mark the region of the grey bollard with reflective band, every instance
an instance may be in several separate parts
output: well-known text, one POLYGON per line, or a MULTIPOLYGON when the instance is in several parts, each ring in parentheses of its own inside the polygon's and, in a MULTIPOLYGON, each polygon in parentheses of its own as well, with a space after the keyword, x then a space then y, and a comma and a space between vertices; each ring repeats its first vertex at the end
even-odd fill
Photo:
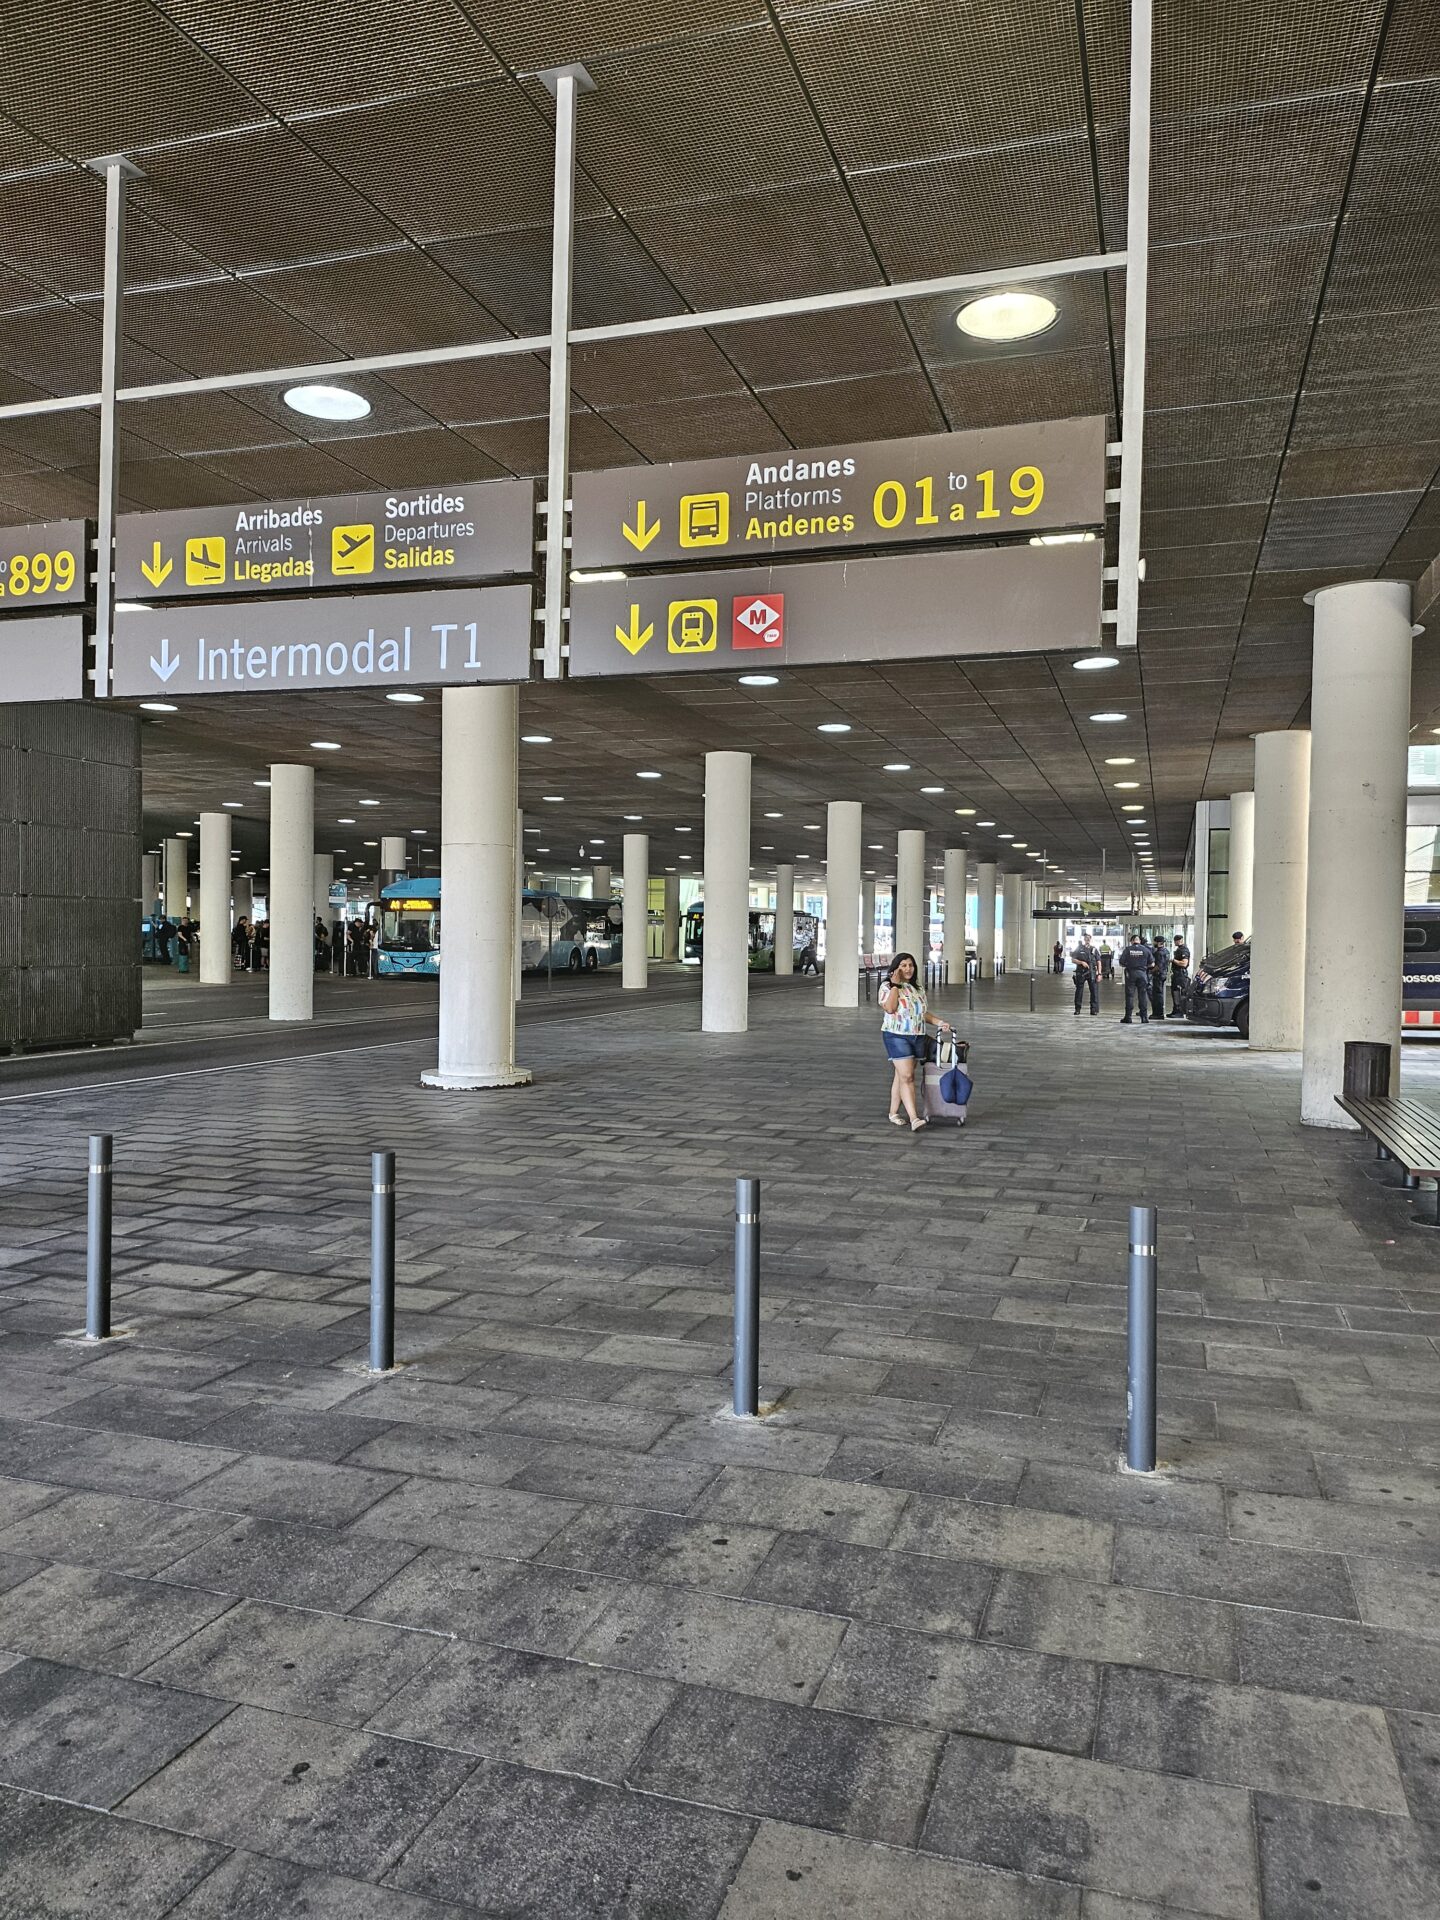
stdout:
POLYGON ((392 1370, 394 1363, 395 1178, 395 1154, 387 1151, 372 1153, 370 1371, 380 1372, 392 1370))
POLYGON ((757 1178, 743 1177, 736 1180, 736 1208, 733 1397, 733 1410, 736 1416, 755 1416, 758 1412, 760 1207, 760 1183, 757 1178))
POLYGON ((86 1320, 86 1337, 93 1340, 109 1339, 111 1333, 112 1137, 107 1135, 91 1135, 88 1142, 87 1191, 86 1320))
POLYGON ((973 1013, 974 1009, 974 975, 969 975, 967 982, 967 1010, 973 1013))
POLYGON ((1035 982, 1033 972, 1029 976, 1028 984, 1029 992, 1029 1011, 1033 1013, 1036 1009, 1035 990, 1035 982))
POLYGON ((1153 1206, 1131 1206, 1129 1213, 1127 1426, 1127 1466, 1134 1472, 1154 1472, 1156 1461, 1157 1271, 1157 1212, 1153 1206))

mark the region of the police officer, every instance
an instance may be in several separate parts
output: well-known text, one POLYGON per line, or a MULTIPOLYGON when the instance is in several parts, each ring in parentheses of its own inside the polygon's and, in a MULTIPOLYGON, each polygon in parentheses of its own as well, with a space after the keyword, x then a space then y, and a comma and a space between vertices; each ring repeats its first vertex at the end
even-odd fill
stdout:
POLYGON ((1151 1010, 1154 1017, 1163 1021, 1165 1017, 1164 1004, 1165 990, 1170 968, 1168 943, 1163 935, 1157 934, 1152 944, 1151 1010))
POLYGON ((1125 980, 1125 1012, 1121 1024, 1132 1024, 1132 1010, 1137 1003, 1142 1024, 1148 1024, 1150 1008, 1150 977, 1153 955, 1137 930, 1132 932, 1120 955, 1120 966, 1125 980))
POLYGON ((1081 1014, 1083 996, 1088 987, 1091 1016, 1098 1014, 1098 982, 1100 971, 1100 957, 1086 932, 1071 956, 1074 971, 1075 991, 1074 1013, 1077 1017, 1081 1014))
POLYGON ((1172 1013, 1179 1018, 1184 1016, 1190 981, 1189 971, 1191 959, 1191 953, 1182 935, 1177 935, 1171 954, 1170 983, 1172 1002, 1172 1013))

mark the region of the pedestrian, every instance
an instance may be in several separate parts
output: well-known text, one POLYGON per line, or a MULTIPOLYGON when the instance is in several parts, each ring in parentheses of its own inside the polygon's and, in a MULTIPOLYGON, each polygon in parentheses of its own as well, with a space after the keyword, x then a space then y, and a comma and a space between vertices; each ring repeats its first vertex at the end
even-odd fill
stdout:
POLYGON ((1165 1017, 1164 1006, 1165 991, 1169 973, 1169 948, 1165 936, 1157 934, 1152 944, 1151 1003, 1152 1016, 1163 1021, 1165 1017))
POLYGON ((1098 1015, 1098 983, 1100 971, 1100 956, 1091 943, 1089 934, 1085 933, 1071 955, 1075 981, 1074 1012, 1077 1017, 1081 1014, 1084 994, 1088 990, 1091 1016, 1098 1015))
POLYGON ((1191 953, 1182 935, 1177 935, 1171 954, 1170 984, 1172 1000, 1172 1013, 1177 1017, 1184 1017, 1189 994, 1191 953))
POLYGON ((1137 1003, 1142 1024, 1148 1024, 1150 1003, 1150 975, 1153 957, 1151 950, 1137 930, 1132 932, 1127 943, 1120 955, 1120 964, 1125 984, 1125 1011, 1121 1024, 1132 1024, 1133 1010, 1137 1003))
POLYGON ((1237 946, 1245 944, 1246 937, 1244 933, 1239 931, 1232 932, 1232 945, 1237 946))
POLYGON ((1054 944, 1052 951, 1052 963, 1053 971, 1057 974, 1064 974, 1065 965, 1063 941, 1057 940, 1054 944))
POLYGON ((251 936, 250 930, 246 917, 242 915, 237 920, 231 936, 232 958, 233 965, 241 970, 247 970, 249 963, 251 936))
POLYGON ((918 1112, 915 1091, 915 1065, 925 1059, 926 1025, 947 1033, 954 1031, 948 1023, 929 1013, 914 956, 905 951, 895 955, 882 978, 878 1000, 882 1013, 882 1042, 893 1067, 888 1118, 893 1126, 905 1125, 899 1109, 903 1106, 913 1133, 928 1123, 918 1112))
POLYGON ((1106 939, 1099 949, 1102 980, 1108 983, 1113 980, 1114 972, 1114 951, 1106 939))

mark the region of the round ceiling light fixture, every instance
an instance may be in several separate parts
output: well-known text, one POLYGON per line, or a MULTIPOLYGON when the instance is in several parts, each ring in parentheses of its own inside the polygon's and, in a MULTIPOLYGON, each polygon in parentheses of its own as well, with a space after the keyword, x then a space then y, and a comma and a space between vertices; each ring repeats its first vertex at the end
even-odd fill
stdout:
POLYGON ((1107 724, 1120 723, 1128 720, 1128 714, 1117 710, 1108 710, 1090 714, 1089 719, 1094 723, 1107 724))
POLYGON ((1086 654, 1071 662, 1074 670, 1085 671, 1094 671, 1115 668, 1121 664, 1117 656, 1098 654, 1086 654))
POLYGON ((399 704, 420 704, 425 702, 425 695, 420 693, 405 691, 389 692, 385 696, 388 701, 399 704))
POLYGON ((144 711, 154 712, 173 713, 179 710, 175 704, 162 701, 141 701, 140 706, 144 711))
POLYGON ((529 744, 552 744, 552 736, 541 733, 535 733, 521 736, 522 743, 529 744))
POLYGON ((1016 290, 1009 290, 984 295, 963 305, 955 317, 955 325, 969 337, 993 343, 1005 343, 1032 337, 1049 329, 1058 320, 1058 307, 1043 295, 1016 290))
POLYGON ((836 722, 828 722, 817 725, 817 731, 828 734, 842 734, 851 731, 850 723, 836 722))
POLYGON ((354 421, 365 417, 371 413, 371 404, 363 395, 343 388, 329 385, 300 385, 286 390, 283 395, 284 403, 292 410, 311 418, 329 421, 354 421))
POLYGON ((778 684, 778 676, 768 674, 755 673, 739 675, 739 684, 752 687, 772 686, 778 684))

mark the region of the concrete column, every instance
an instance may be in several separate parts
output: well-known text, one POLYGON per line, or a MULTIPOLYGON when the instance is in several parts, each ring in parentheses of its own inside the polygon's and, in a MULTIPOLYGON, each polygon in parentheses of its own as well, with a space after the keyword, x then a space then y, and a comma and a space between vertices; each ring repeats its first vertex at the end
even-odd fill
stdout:
POLYGON ((1249 1046, 1253 1049, 1299 1050, 1303 1042, 1304 1010, 1302 968, 1298 961, 1305 948, 1308 827, 1311 740, 1303 729, 1260 733, 1255 740, 1254 879, 1251 924, 1251 981, 1249 1011, 1249 1046))
POLYGON ((1019 890, 1017 942, 1020 959, 1019 964, 1022 970, 1034 972, 1036 962, 1033 911, 1035 900, 1035 881, 1022 877, 1019 890))
POLYGON ((233 914, 232 925, 242 917, 248 922, 253 921, 253 877, 234 872, 231 883, 231 893, 233 914))
POLYGON ((441 858, 443 881, 442 955, 439 986, 439 1043, 437 1068, 421 1074, 422 1085, 454 1091, 527 1085, 531 1072, 515 1065, 514 956, 518 939, 515 884, 518 783, 518 690, 512 686, 447 687, 442 694, 441 858))
POLYGON ((591 897, 598 899, 607 899, 611 898, 613 882, 611 865, 599 864, 592 869, 592 884, 591 897))
POLYGON ((317 853, 312 855, 312 873, 313 915, 329 927, 332 917, 328 896, 329 887, 334 876, 334 855, 317 853))
POLYGON ((276 1021, 303 1021, 312 1018, 314 969, 314 770, 312 766, 274 765, 270 768, 269 997, 269 1018, 276 1021))
POLYGON ((872 877, 861 881, 860 938, 862 955, 868 956, 873 954, 875 937, 876 898, 876 882, 872 877))
POLYGON ((996 866, 994 862, 982 861, 977 864, 977 977, 994 978, 996 955, 996 866))
POLYGON ((406 872, 408 864, 405 837, 401 835, 389 835, 381 837, 380 854, 381 886, 393 884, 401 874, 406 872))
POLYGON ((1405 840, 1412 640, 1410 586, 1404 582, 1357 581, 1324 588, 1315 595, 1308 844, 1317 855, 1308 865, 1306 895, 1302 1099, 1303 1123, 1342 1128, 1352 1125, 1333 1101, 1342 1086, 1344 1042, 1363 1039, 1396 1046, 1392 1093, 1397 1091, 1402 980, 1405 840))
POLYGON ((142 915, 148 916, 153 912, 159 896, 160 859, 156 855, 144 854, 141 861, 141 895, 142 915))
POLYGON ((623 861, 622 986, 626 989, 644 989, 648 987, 649 835, 642 833, 626 833, 623 837, 623 861))
POLYGON ((966 976, 966 905, 968 854, 965 848, 947 848, 944 853, 944 907, 942 956, 949 969, 949 979, 952 985, 963 982, 966 976))
POLYGON ((668 962, 676 962, 680 957, 680 883, 678 874, 668 874, 664 879, 663 959, 668 962))
POLYGON ((912 953, 922 974, 927 958, 925 932, 925 834, 923 830, 903 829, 897 835, 897 875, 895 951, 912 953))
POLYGON ((203 984, 229 985, 231 979, 230 916, 231 872, 231 815, 227 812, 204 812, 200 817, 200 883, 199 890, 200 956, 200 979, 203 984))
POLYGON ((518 1003, 522 997, 522 983, 523 959, 521 933, 525 880, 523 811, 517 808, 515 823, 515 931, 513 973, 514 1000, 518 1003))
POLYGON ((1021 939, 1022 913, 1022 880, 1020 874, 1007 872, 1004 876, 1002 894, 1004 914, 1003 949, 1007 971, 1020 971, 1023 966, 1021 939))
POLYGON ((793 864, 780 864, 776 870, 776 919, 775 950, 777 975, 792 975, 794 970, 794 921, 795 869, 793 864))
POLYGON ((751 754, 719 750, 706 754, 705 765, 704 925, 702 981, 702 1027, 705 1032, 726 1033, 748 1030, 749 868, 751 793, 751 754))
POLYGON ((164 906, 166 917, 177 923, 186 911, 188 891, 188 868, 190 841, 174 837, 164 840, 164 906))
POLYGON ((862 810, 860 801, 830 801, 827 816, 826 961, 824 979, 824 1002, 827 1007, 852 1008, 859 1005, 858 955, 860 950, 861 852, 862 810))
POLYGON ((1239 931, 1250 934, 1253 909, 1254 844, 1256 795, 1253 790, 1230 794, 1228 911, 1230 915, 1230 932, 1239 931))

